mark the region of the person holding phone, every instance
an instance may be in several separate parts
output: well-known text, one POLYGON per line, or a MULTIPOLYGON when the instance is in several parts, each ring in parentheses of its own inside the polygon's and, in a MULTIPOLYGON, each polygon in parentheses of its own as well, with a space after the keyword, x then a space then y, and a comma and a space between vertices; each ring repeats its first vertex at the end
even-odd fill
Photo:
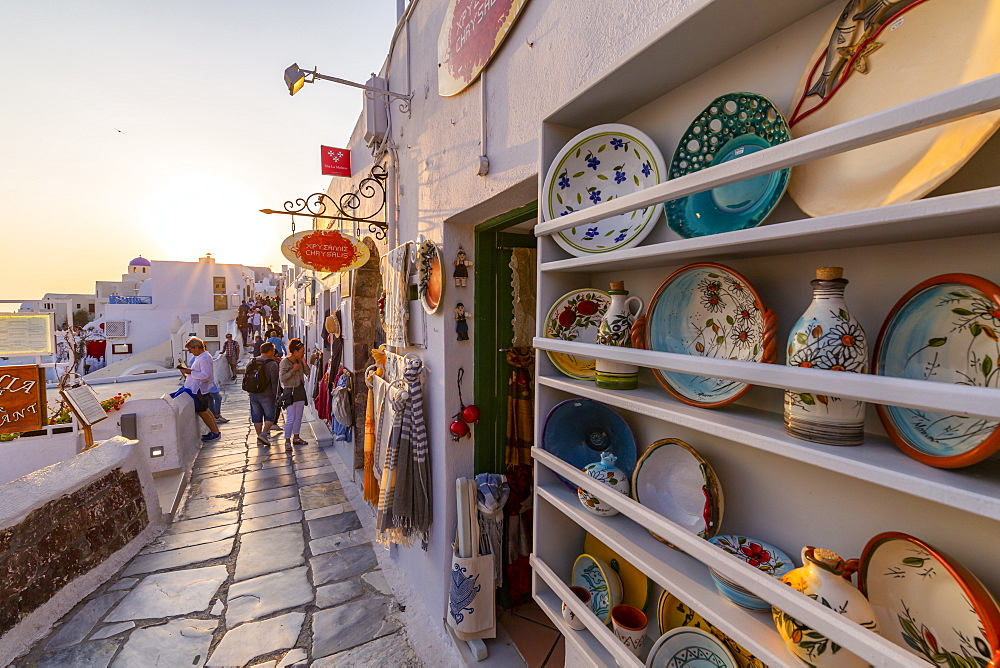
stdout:
POLYGON ((307 398, 305 387, 305 379, 308 375, 308 368, 305 359, 305 346, 300 339, 295 338, 288 343, 289 354, 280 361, 279 368, 279 381, 284 390, 282 397, 282 402, 286 408, 284 431, 286 451, 292 451, 292 445, 306 445, 308 442, 300 437, 300 430, 303 413, 307 398))

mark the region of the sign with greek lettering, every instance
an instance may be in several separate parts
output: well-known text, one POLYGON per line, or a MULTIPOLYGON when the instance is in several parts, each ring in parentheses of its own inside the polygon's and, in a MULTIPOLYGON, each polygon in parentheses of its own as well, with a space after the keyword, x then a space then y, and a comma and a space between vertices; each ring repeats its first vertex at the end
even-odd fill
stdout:
POLYGON ((363 266, 369 259, 369 248, 355 238, 333 230, 310 230, 293 234, 284 240, 281 247, 282 253, 286 258, 297 266, 323 272, 346 272, 363 266))
POLYGON ((44 369, 33 365, 0 367, 0 434, 38 430, 47 423, 47 411, 44 369))
POLYGON ((127 296, 111 295, 109 298, 109 304, 132 304, 147 305, 152 304, 152 296, 127 296))
POLYGON ((439 77, 439 95, 444 96, 453 96, 461 92, 474 81, 500 47, 528 0, 450 0, 438 41, 439 77))
POLYGON ((8 357, 32 355, 52 355, 54 346, 52 314, 0 314, 0 356, 8 357))

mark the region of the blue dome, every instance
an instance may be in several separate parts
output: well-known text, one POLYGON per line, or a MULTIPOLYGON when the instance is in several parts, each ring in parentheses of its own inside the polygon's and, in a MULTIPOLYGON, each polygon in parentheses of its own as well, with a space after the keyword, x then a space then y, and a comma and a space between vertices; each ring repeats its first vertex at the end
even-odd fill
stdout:
POLYGON ((150 261, 140 256, 130 261, 129 266, 151 266, 150 261))

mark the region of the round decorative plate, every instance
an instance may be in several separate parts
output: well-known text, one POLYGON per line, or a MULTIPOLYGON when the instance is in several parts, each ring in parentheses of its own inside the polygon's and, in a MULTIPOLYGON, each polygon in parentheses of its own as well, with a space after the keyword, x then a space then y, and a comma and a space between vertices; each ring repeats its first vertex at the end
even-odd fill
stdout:
MULTIPOLYGON (((880 375, 993 388, 1000 386, 1000 287, 980 277, 967 274, 944 274, 924 281, 913 288, 896 303, 883 325, 873 355, 873 370, 880 375)), ((1000 423, 980 418, 878 404, 878 413, 888 433, 903 452, 923 463, 937 467, 954 468, 978 463, 1000 450, 1000 423)))
MULTIPOLYGON (((779 549, 766 542, 740 535, 718 535, 709 538, 709 542, 713 543, 727 553, 772 576, 778 578, 796 568, 790 557, 779 549)), ((771 605, 748 590, 739 583, 710 568, 710 573, 719 591, 737 605, 754 611, 771 611, 771 605)))
MULTIPOLYGON (((632 478, 632 495, 636 501, 703 538, 710 538, 718 533, 722 520, 724 505, 722 490, 718 479, 708 462, 688 444, 678 439, 669 438, 654 442, 645 452, 636 465, 632 478)), ((652 535, 663 542, 668 542, 654 533, 652 535)))
POLYGON ((421 242, 417 249, 418 259, 418 293, 422 307, 429 314, 434 314, 440 306, 444 287, 443 266, 443 259, 439 247, 432 241, 421 242))
POLYGON ((582 554, 574 561, 571 585, 584 587, 591 595, 590 607, 602 622, 609 623, 611 618, 611 609, 621 603, 623 594, 622 583, 618 574, 605 562, 600 558, 587 554, 582 554))
POLYGON ((872 604, 878 620, 880 634, 935 665, 982 667, 1000 665, 1000 607, 978 579, 957 562, 918 539, 903 533, 888 532, 877 535, 868 542, 861 558, 858 586, 872 604))
MULTIPOLYGON (((707 106, 690 125, 678 144, 669 168, 669 178, 673 179, 745 156, 788 141, 790 137, 788 127, 779 110, 765 97, 752 93, 741 92, 720 96, 707 106)), ((760 224, 772 211, 786 190, 790 169, 784 169, 664 203, 669 227, 683 237, 689 238, 754 227, 760 224)))
POLYGON ((737 668, 738 664, 726 646, 714 636, 698 628, 684 627, 672 630, 660 637, 652 647, 645 665, 649 668, 737 668))
MULTIPOLYGON (((713 263, 696 263, 677 270, 662 283, 650 301, 644 316, 637 320, 633 330, 633 341, 639 340, 644 349, 708 357, 770 363, 776 359, 776 316, 763 303, 759 295, 744 277, 728 267, 713 263)), ((659 383, 676 398, 690 405, 705 407, 718 407, 735 401, 749 389, 749 385, 737 381, 652 369, 659 383)))
MULTIPOLYGON (((662 182, 666 180, 666 165, 660 150, 647 135, 630 126, 612 123, 596 126, 580 133, 562 148, 548 170, 542 188, 542 215, 544 220, 551 220, 602 202, 610 201, 662 182)), ((568 253, 578 256, 609 252, 636 246, 649 234, 661 213, 660 206, 651 206, 559 232, 552 237, 568 253)))
MULTIPOLYGON (((548 414, 543 429, 541 447, 578 469, 599 460, 602 452, 609 451, 617 457, 616 466, 624 472, 630 479, 635 468, 637 455, 635 439, 627 423, 610 407, 589 399, 577 398, 558 403, 548 414)), ((575 492, 578 486, 560 477, 575 492)))
POLYGON ((584 540, 584 552, 598 558, 609 564, 612 569, 618 573, 623 585, 623 603, 644 610, 650 597, 652 583, 648 577, 616 552, 591 534, 587 533, 584 540))
MULTIPOLYGON (((808 60, 788 113, 793 137, 802 137, 996 74, 1000 69, 1000 14, 995 0, 964 0, 961 12, 954 12, 955 3, 906 0, 868 2, 860 13, 857 1, 839 0, 845 10, 818 39, 816 50, 808 60)), ((798 206, 810 216, 822 216, 916 200, 928 194, 956 173, 981 148, 1000 125, 1000 110, 947 123, 794 167, 788 191, 798 206)))
POLYGON ((663 591, 658 601, 657 616, 661 635, 671 630, 683 627, 696 628, 706 631, 723 643, 735 659, 740 668, 767 668, 765 664, 740 645, 735 642, 720 630, 668 592, 663 591))
MULTIPOLYGON (((607 292, 588 288, 571 291, 555 302, 546 315, 544 331, 544 337, 586 343, 596 343, 598 329, 602 318, 611 302, 610 296, 607 292)), ((583 380, 594 380, 596 361, 591 358, 583 358, 567 354, 547 351, 547 355, 559 371, 572 378, 583 380)))

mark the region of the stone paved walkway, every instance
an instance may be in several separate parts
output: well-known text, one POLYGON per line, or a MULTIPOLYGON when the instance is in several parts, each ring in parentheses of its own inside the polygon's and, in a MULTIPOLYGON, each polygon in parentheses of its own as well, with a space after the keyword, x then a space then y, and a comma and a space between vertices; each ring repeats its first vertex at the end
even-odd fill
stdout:
POLYGON ((398 617, 399 607, 377 563, 375 552, 324 451, 313 443, 286 454, 282 438, 269 447, 259 447, 249 421, 247 394, 230 385, 222 411, 232 422, 222 426, 222 440, 204 446, 195 462, 185 499, 172 524, 115 576, 74 608, 17 666, 153 667, 167 666, 255 666, 275 668, 290 666, 420 666, 398 617))

